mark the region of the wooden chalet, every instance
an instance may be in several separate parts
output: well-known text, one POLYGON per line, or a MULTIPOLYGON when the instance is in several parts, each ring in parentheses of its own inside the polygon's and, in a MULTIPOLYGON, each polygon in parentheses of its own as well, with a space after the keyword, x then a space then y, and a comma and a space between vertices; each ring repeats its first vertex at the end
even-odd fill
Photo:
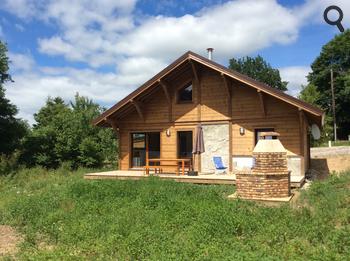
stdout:
POLYGON ((119 148, 119 170, 141 170, 147 163, 149 159, 191 159, 193 142, 197 125, 201 124, 204 138, 205 152, 196 158, 193 168, 201 173, 213 173, 215 169, 213 162, 213 156, 220 156, 227 167, 229 173, 252 166, 252 152, 259 137, 259 132, 278 132, 283 146, 287 149, 288 167, 292 172, 291 176, 303 176, 308 168, 310 158, 309 125, 316 124, 321 128, 323 120, 323 112, 319 109, 287 94, 225 67, 195 53, 188 51, 156 75, 109 109, 92 121, 94 125, 102 127, 112 127, 118 136, 119 148))

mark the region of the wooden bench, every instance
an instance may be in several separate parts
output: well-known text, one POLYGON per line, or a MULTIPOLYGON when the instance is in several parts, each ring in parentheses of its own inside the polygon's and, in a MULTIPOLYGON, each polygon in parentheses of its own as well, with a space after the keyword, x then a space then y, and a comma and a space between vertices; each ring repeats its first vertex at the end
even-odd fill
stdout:
POLYGON ((163 172, 162 171, 161 167, 160 169, 161 166, 153 165, 151 166, 144 166, 143 168, 144 174, 149 175, 150 171, 153 170, 154 170, 154 172, 155 174, 163 172))
POLYGON ((189 171, 192 168, 191 159, 150 159, 146 161, 146 165, 144 168, 146 175, 149 175, 150 168, 155 170, 155 174, 159 173, 163 173, 164 168, 175 168, 175 172, 178 176, 181 168, 183 176, 185 173, 185 168, 187 167, 189 171), (150 163, 159 163, 159 165, 150 165, 150 163))

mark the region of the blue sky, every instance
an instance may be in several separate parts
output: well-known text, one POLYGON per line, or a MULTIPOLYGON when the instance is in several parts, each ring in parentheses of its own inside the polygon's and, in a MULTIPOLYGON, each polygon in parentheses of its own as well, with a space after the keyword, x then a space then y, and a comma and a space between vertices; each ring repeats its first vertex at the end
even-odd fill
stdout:
POLYGON ((206 56, 206 47, 214 47, 214 60, 226 66, 229 58, 236 57, 261 55, 274 67, 280 69, 283 80, 289 81, 289 94, 297 95, 302 84, 306 84, 306 76, 310 70, 310 65, 320 52, 322 46, 338 33, 337 28, 323 22, 323 10, 332 3, 340 6, 344 12, 343 26, 350 28, 350 1, 311 0, 305 1, 242 0, 226 1, 202 0, 198 1, 110 0, 54 0, 3 0, 0 9, 0 39, 8 44, 12 75, 15 81, 6 85, 7 95, 20 109, 19 116, 33 123, 32 115, 43 105, 48 96, 61 96, 68 102, 76 92, 88 96, 105 107, 111 106, 186 51, 191 50, 206 56))

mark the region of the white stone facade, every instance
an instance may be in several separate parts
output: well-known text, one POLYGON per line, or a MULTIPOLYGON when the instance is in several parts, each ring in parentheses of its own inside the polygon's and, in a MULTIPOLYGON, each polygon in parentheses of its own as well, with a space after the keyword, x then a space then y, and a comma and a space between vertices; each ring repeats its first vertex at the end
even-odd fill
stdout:
POLYGON ((218 156, 222 157, 222 161, 227 168, 228 173, 229 161, 229 124, 218 124, 212 125, 207 125, 202 125, 204 140, 205 152, 201 156, 201 169, 203 173, 215 173, 215 167, 213 161, 213 156, 218 156))

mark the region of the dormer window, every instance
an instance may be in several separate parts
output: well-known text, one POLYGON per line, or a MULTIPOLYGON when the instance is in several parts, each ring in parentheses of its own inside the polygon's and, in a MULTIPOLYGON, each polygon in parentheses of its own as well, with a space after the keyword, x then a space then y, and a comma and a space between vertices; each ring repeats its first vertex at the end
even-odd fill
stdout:
POLYGON ((192 102, 192 82, 190 82, 187 84, 178 91, 178 102, 181 103, 192 102))

